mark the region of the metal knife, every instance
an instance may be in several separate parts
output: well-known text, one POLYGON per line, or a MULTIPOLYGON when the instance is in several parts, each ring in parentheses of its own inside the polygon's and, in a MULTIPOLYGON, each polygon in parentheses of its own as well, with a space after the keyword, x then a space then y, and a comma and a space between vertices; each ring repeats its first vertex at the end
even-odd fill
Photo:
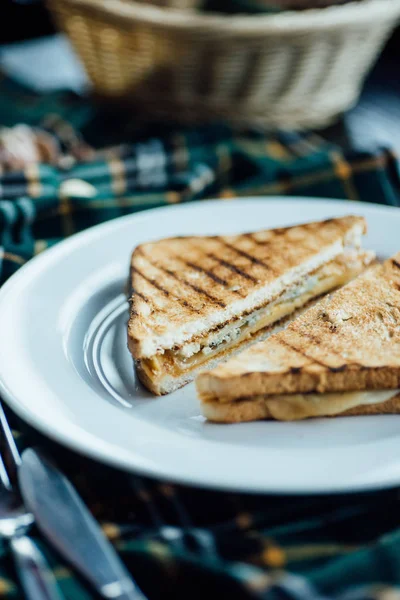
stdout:
POLYGON ((71 484, 64 475, 60 473, 53 463, 33 449, 26 449, 22 455, 22 459, 18 474, 21 493, 26 506, 33 514, 37 525, 44 535, 67 561, 88 580, 103 598, 117 600, 146 600, 146 598, 135 584, 110 542, 105 537, 100 527, 71 484))

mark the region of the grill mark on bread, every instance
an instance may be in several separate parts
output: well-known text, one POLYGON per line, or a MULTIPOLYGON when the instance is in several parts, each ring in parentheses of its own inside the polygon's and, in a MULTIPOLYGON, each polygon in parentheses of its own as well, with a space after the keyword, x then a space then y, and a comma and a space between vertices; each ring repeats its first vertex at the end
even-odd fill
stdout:
POLYGON ((129 275, 128 288, 129 298, 129 302, 131 302, 133 293, 134 292, 133 283, 133 267, 132 263, 130 264, 129 275))
MULTIPOLYGON (((327 368, 334 373, 341 373, 346 370, 355 367, 359 369, 366 370, 371 369, 375 369, 378 367, 371 367, 367 365, 363 365, 362 363, 355 361, 351 361, 353 362, 344 363, 338 367, 330 367, 326 365, 327 368)), ((303 332, 304 337, 306 337, 317 345, 321 344, 321 341, 312 334, 303 332)), ((343 358, 340 352, 336 352, 332 347, 329 347, 329 351, 333 354, 339 358, 343 358)))
POLYGON ((219 257, 213 253, 207 253, 208 257, 213 259, 223 266, 230 270, 236 274, 254 283, 258 283, 258 280, 235 265, 219 257))
MULTIPOLYGON (((282 228, 276 228, 267 231, 272 235, 276 237, 286 235, 290 231, 297 228, 313 229, 316 223, 306 223, 304 224, 296 225, 288 227, 282 228)), ((272 239, 264 240, 260 240, 256 238, 257 233, 249 232, 250 233, 245 233, 240 237, 244 237, 250 240, 254 243, 259 246, 264 246, 269 245, 272 241, 272 239)), ((335 218, 330 218, 320 222, 323 224, 329 224, 335 222, 335 218)), ((400 268, 400 262, 396 265, 400 268)))
POLYGON ((311 341, 316 345, 320 345, 321 344, 321 340, 312 334, 303 331, 301 332, 302 336, 307 338, 311 341))
MULTIPOLYGON (((191 246, 195 248, 195 250, 202 252, 204 256, 211 259, 215 261, 235 274, 240 276, 244 278, 253 283, 258 283, 257 279, 245 271, 244 271, 232 263, 219 257, 219 256, 212 252, 204 252, 201 246, 197 245, 192 242, 191 246)), ((200 266, 192 263, 186 263, 203 272, 215 281, 217 280, 222 281, 224 286, 230 286, 229 282, 221 278, 213 273, 213 271, 204 269, 200 266)), ((231 290, 240 296, 244 298, 247 294, 246 292, 242 293, 238 290, 231 290)), ((219 236, 212 236, 213 240, 220 241, 219 236)))
POLYGON ((241 256, 242 256, 250 261, 254 264, 258 265, 268 270, 273 272, 272 268, 264 262, 261 260, 242 250, 227 242, 221 238, 219 238, 220 243, 224 245, 228 248, 241 256))
MULTIPOLYGON (((199 294, 204 296, 210 301, 222 308, 226 308, 226 304, 217 298, 208 293, 207 291, 196 285, 184 279, 179 277, 178 274, 164 266, 159 264, 153 263, 148 259, 149 264, 155 267, 172 277, 181 283, 189 287, 195 291, 199 294)), ((176 298, 181 302, 187 302, 180 299, 180 298, 176 298)))
MULTIPOLYGON (((241 235, 241 237, 249 239, 251 241, 258 246, 262 246, 265 247, 272 244, 274 239, 260 240, 256 238, 256 233, 246 233, 241 235)), ((282 231, 278 231, 277 236, 285 234, 287 230, 285 229, 280 230, 282 231)), ((276 235, 274 230, 270 230, 270 234, 276 235)))
POLYGON ((141 292, 137 291, 132 287, 131 290, 131 295, 133 296, 137 296, 141 298, 145 303, 149 303, 149 299, 143 294, 141 292))
POLYGON ((250 239, 253 243, 259 246, 263 246, 268 244, 269 242, 269 240, 261 241, 255 238, 254 234, 252 233, 246 233, 241 236, 250 239))
MULTIPOLYGON (((345 363, 337 367, 329 366, 325 364, 326 367, 332 372, 342 372, 351 366, 363 368, 365 366, 360 363, 356 362, 352 362, 350 363, 345 363)), ((321 340, 312 334, 307 332, 302 331, 302 336, 308 339, 316 345, 321 345, 321 340)), ((336 352, 332 347, 329 347, 329 351, 333 354, 339 358, 343 359, 340 353, 336 352)), ((317 362, 316 359, 312 359, 317 362)), ((320 364, 322 363, 317 363, 320 364)))
MULTIPOLYGON (((156 312, 160 314, 165 314, 166 310, 162 307, 154 303, 152 299, 147 297, 143 294, 142 293, 137 291, 133 288, 132 289, 132 295, 129 301, 132 305, 134 298, 134 296, 137 296, 141 298, 147 305, 151 307, 152 312, 158 311, 156 312)), ((131 313, 131 314, 135 314, 139 315, 139 313, 135 310, 137 309, 132 308, 131 313)), ((189 305, 187 308, 191 308, 189 305)))
MULTIPOLYGON (((314 362, 326 368, 330 371, 334 373, 338 372, 342 372, 350 368, 356 367, 365 370, 371 368, 359 362, 354 361, 340 365, 337 367, 329 366, 329 365, 318 360, 313 357, 308 356, 305 352, 301 351, 297 348, 284 340, 280 339, 279 342, 294 350, 305 357, 309 360, 314 362)), ((307 338, 316 345, 320 345, 321 341, 315 336, 306 332, 302 332, 302 336, 307 338)), ((293 367, 289 370, 293 373, 299 373, 304 367, 293 367)), ((339 358, 342 358, 341 354, 337 352, 332 348, 330 346, 329 351, 339 358)))
POLYGON ((135 269, 131 263, 130 268, 130 279, 129 281, 130 285, 128 302, 129 302, 131 309, 131 315, 139 315, 138 311, 133 307, 134 296, 141 298, 145 303, 151 306, 153 311, 157 310, 160 312, 165 312, 162 308, 155 306, 153 301, 147 297, 139 291, 135 290, 132 283, 133 279, 133 273, 135 269))
POLYGON ((288 229, 289 228, 274 228, 273 231, 274 235, 278 236, 283 235, 285 235, 288 229))
MULTIPOLYGON (((147 262, 152 266, 162 271, 195 291, 199 294, 204 296, 210 301, 216 304, 222 308, 226 308, 226 304, 216 298, 200 287, 190 282, 183 278, 180 278, 175 272, 160 264, 151 261, 147 255, 146 258, 147 262)), ((195 312, 199 311, 185 300, 177 296, 172 294, 174 298, 176 298, 180 304, 189 308, 195 312)), ((151 280, 150 283, 154 285, 160 289, 168 294, 172 293, 166 290, 151 280)), ((143 256, 144 256, 140 247, 136 250, 143 256)), ((145 280, 147 278, 144 276, 145 280)))
MULTIPOLYGON (((130 316, 135 315, 140 316, 140 313, 133 306, 134 296, 140 297, 146 304, 151 306, 153 312, 156 311, 159 313, 165 313, 165 309, 155 304, 153 300, 147 297, 142 293, 134 288, 133 283, 133 273, 135 269, 131 263, 130 268, 130 296, 128 300, 130 307, 130 316)), ((137 269, 135 270, 140 274, 137 269)))
MULTIPOLYGON (((175 257, 191 268, 205 275, 216 283, 226 288, 230 283, 215 274, 210 270, 206 269, 199 265, 186 260, 179 258, 181 257, 175 257)), ((237 294, 239 290, 230 290, 237 294)))
MULTIPOLYGON (((250 240, 256 245, 264 248, 274 243, 273 237, 266 240, 260 240, 256 238, 257 233, 246 233, 241 236, 250 240)), ((275 230, 269 230, 270 234, 277 237, 286 235, 289 230, 293 229, 293 227, 286 228, 279 228, 275 230)), ((268 265, 268 268, 272 271, 272 267, 268 265)), ((267 263, 263 263, 265 267, 267 263)))
MULTIPOLYGON (((178 301, 178 303, 182 305, 190 310, 194 312, 198 312, 196 308, 191 305, 185 300, 175 295, 168 290, 162 286, 156 281, 151 279, 145 275, 138 269, 132 265, 132 271, 141 277, 151 285, 163 293, 166 297, 171 298, 171 297, 178 301)), ((158 306, 156 310, 159 310, 158 306)))
POLYGON ((168 297, 170 296, 170 292, 155 281, 155 280, 151 279, 145 275, 138 269, 136 267, 132 266, 131 268, 133 272, 140 276, 141 277, 151 285, 156 288, 168 297))
POLYGON ((393 266, 394 266, 399 269, 400 269, 400 264, 397 260, 393 259, 392 258, 392 262, 393 266))
MULTIPOLYGON (((200 246, 192 242, 191 247, 196 251, 202 253, 204 257, 209 258, 215 261, 224 266, 235 273, 245 277, 252 281, 256 282, 256 280, 246 273, 242 271, 239 272, 237 268, 235 270, 235 266, 226 261, 222 262, 223 260, 214 254, 205 252, 204 251, 201 245, 200 246)), ((211 279, 217 283, 219 283, 225 287, 230 287, 230 282, 217 275, 210 269, 206 269, 197 264, 193 263, 189 261, 184 261, 187 265, 203 273, 211 279)), ((242 290, 230 289, 228 290, 238 295, 243 298, 247 295, 246 291, 242 292, 242 290)))
MULTIPOLYGON (((287 347, 301 356, 302 356, 311 362, 314 362, 325 368, 330 368, 327 364, 312 357, 309 357, 306 353, 295 346, 291 344, 285 340, 281 339, 279 339, 279 343, 287 347)), ((298 367, 299 371, 297 372, 300 372, 304 367, 298 367)), ((305 365, 303 366, 307 366, 309 365, 305 365)))

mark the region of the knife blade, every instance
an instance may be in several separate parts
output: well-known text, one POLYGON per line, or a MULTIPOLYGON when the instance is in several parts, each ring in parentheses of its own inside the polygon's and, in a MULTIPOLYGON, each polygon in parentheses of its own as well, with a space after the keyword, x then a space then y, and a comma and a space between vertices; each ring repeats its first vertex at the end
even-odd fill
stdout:
POLYGON ((104 598, 116 600, 146 600, 146 598, 134 582, 111 544, 104 535, 99 525, 67 478, 46 458, 40 452, 29 448, 23 452, 18 474, 21 493, 27 508, 33 513, 37 525, 44 535, 67 561, 90 582, 99 594, 104 598))

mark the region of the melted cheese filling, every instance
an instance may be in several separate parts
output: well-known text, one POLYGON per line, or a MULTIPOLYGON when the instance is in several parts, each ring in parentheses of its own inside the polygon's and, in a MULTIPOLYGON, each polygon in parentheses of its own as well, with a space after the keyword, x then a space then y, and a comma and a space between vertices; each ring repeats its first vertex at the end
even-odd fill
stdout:
POLYGON ((303 394, 285 395, 273 397, 265 397, 264 400, 272 417, 279 420, 298 420, 313 417, 333 416, 360 406, 383 403, 399 394, 400 390, 384 390, 376 391, 315 394, 303 394))
POLYGON ((395 390, 380 390, 357 392, 310 394, 298 394, 275 396, 255 396, 228 403, 215 399, 210 401, 202 399, 202 411, 205 417, 216 422, 242 422, 266 419, 274 419, 282 421, 296 421, 310 418, 335 416, 340 415, 352 409, 364 406, 382 404, 400 394, 400 389, 395 390))
POLYGON ((329 291, 346 283, 350 278, 349 271, 324 276, 319 273, 309 277, 299 285, 290 290, 276 301, 267 305, 247 316, 237 320, 216 332, 211 332, 201 338, 186 344, 176 350, 167 350, 163 353, 141 360, 141 367, 150 379, 154 379, 167 371, 174 376, 178 376, 185 372, 192 370, 207 362, 219 354, 227 352, 249 340, 262 330, 270 326, 291 314, 312 300, 329 291))

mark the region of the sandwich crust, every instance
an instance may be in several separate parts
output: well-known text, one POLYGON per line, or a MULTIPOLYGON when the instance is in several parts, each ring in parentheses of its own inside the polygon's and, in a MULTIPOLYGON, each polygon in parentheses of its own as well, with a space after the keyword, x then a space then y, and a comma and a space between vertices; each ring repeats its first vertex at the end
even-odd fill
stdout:
POLYGON ((400 387, 400 252, 381 265, 372 267, 349 284, 323 299, 290 324, 285 330, 254 346, 210 372, 200 373, 196 382, 199 398, 205 402, 231 403, 242 397, 307 393, 346 392, 350 391, 396 389, 400 387))

